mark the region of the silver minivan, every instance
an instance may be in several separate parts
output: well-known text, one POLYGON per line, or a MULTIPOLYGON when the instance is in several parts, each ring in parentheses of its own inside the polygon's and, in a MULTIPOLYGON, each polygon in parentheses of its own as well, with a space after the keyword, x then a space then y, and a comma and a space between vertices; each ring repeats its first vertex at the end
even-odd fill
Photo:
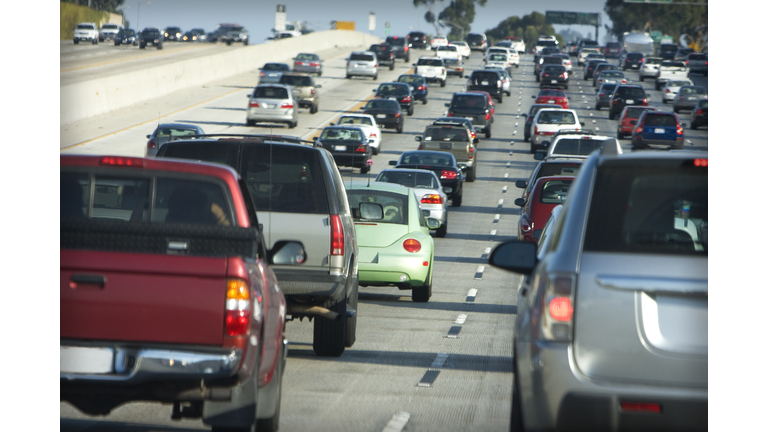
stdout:
POLYGON ((247 96, 249 99, 246 117, 246 126, 254 126, 258 123, 286 123, 289 128, 295 128, 298 123, 298 119, 299 105, 294 96, 291 87, 287 85, 275 84, 257 85, 252 94, 247 96))
POLYGON ((370 51, 357 51, 350 54, 351 55, 347 58, 346 73, 346 78, 349 79, 353 76, 373 77, 373 80, 377 80, 378 74, 378 61, 375 53, 370 51))

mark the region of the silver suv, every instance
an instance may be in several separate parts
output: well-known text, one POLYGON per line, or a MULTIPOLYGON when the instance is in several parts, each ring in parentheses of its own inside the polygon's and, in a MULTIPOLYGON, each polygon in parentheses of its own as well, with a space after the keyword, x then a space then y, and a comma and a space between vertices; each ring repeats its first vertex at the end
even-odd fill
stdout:
POLYGON ((298 113, 299 109, 298 102, 294 96, 291 87, 287 85, 277 84, 267 84, 256 86, 252 94, 247 96, 249 99, 246 117, 246 126, 255 126, 257 122, 270 123, 286 123, 290 129, 297 127, 298 121, 298 113))
POLYGON ((372 77, 374 81, 378 79, 378 61, 375 53, 370 51, 357 51, 350 54, 351 55, 347 58, 346 71, 346 78, 349 79, 354 76, 372 77))
POLYGON ((272 249, 276 240, 288 238, 302 242, 306 252, 306 261, 299 266, 276 265, 272 266, 286 299, 288 320, 307 317, 313 318, 314 326, 313 350, 319 356, 339 356, 355 343, 358 300, 357 242, 355 230, 342 178, 332 156, 327 150, 294 137, 270 135, 244 135, 240 137, 210 135, 193 140, 173 140, 162 146, 157 157, 189 159, 227 164, 237 170, 251 195, 268 249, 272 249))
POLYGON ((608 156, 595 151, 583 164, 549 236, 546 252, 537 255, 537 244, 510 240, 496 247, 488 259, 491 265, 529 276, 530 284, 521 286, 518 296, 513 348, 512 430, 666 430, 707 431, 708 407, 708 156, 706 152, 648 152, 608 156))
POLYGON ((308 74, 302 73, 283 72, 278 83, 290 86, 293 91, 293 95, 300 107, 309 107, 311 115, 317 113, 319 105, 319 92, 316 90, 322 87, 320 84, 315 84, 312 78, 308 74))

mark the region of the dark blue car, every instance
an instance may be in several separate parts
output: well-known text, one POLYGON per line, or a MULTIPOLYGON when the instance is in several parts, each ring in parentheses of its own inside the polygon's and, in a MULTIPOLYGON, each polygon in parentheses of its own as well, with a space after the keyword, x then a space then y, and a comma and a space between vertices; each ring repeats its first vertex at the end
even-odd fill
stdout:
POLYGON ((647 148, 651 146, 664 146, 670 149, 682 149, 684 144, 684 130, 685 124, 681 124, 677 114, 673 113, 656 111, 645 111, 639 118, 632 132, 632 149, 634 150, 647 148))
POLYGON ((397 82, 404 83, 408 84, 411 88, 411 90, 414 100, 420 100, 423 104, 427 104, 428 100, 428 88, 426 79, 422 75, 409 74, 405 74, 398 77, 397 82))

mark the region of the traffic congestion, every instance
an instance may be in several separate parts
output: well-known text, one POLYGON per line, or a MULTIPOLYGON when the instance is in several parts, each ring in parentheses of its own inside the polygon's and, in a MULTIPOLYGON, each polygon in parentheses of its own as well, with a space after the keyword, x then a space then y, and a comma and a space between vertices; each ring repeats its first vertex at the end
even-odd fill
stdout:
MULTIPOLYGON (((628 51, 632 44, 600 46, 587 39, 560 46, 555 36, 542 36, 528 48, 518 36, 494 41, 476 32, 457 42, 412 31, 362 46, 310 50, 312 34, 285 37, 306 39, 306 47, 242 73, 132 107, 61 126, 60 429, 66 431, 278 430, 391 431, 708 430, 708 54, 663 45, 653 52, 628 51)), ((155 47, 215 37, 174 28, 175 39, 159 37, 155 47)), ((240 49, 254 49, 242 27, 237 34, 240 49)))

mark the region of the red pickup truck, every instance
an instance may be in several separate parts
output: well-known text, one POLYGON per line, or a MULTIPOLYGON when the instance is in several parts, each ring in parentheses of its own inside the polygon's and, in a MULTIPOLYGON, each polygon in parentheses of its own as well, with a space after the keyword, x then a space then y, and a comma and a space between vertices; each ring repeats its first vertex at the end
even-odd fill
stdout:
POLYGON ((172 160, 103 156, 60 156, 61 203, 60 242, 60 399, 91 415, 105 415, 119 405, 137 400, 173 403, 172 418, 200 418, 215 430, 277 430, 279 426, 281 383, 287 352, 285 333, 286 303, 270 264, 301 264, 307 259, 301 242, 279 240, 270 251, 266 250, 256 212, 245 185, 234 170, 223 165, 172 160))

